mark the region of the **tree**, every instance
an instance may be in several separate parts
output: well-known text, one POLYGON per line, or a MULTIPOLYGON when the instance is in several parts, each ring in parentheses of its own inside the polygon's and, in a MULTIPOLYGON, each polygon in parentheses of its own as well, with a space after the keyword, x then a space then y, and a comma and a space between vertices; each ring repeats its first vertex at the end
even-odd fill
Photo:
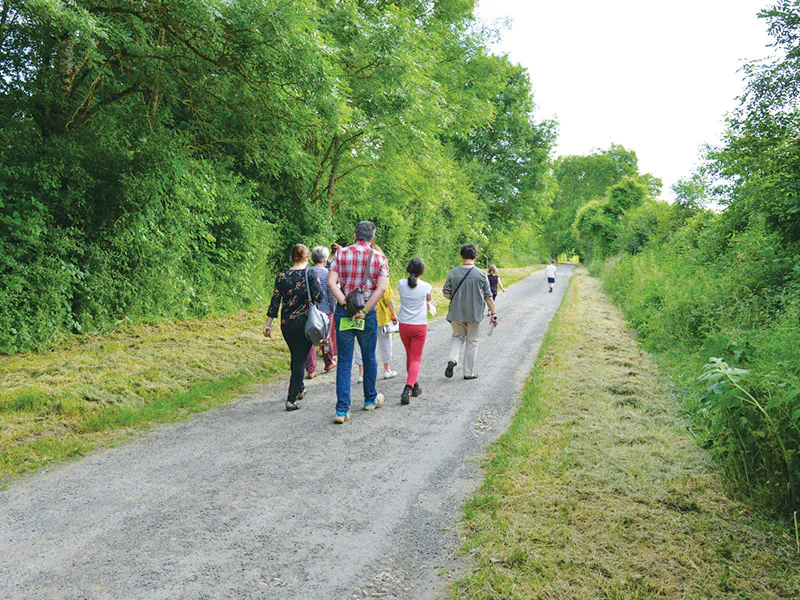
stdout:
POLYGON ((561 157, 556 161, 554 172, 557 190, 553 203, 552 215, 547 224, 546 239, 551 254, 574 253, 578 246, 577 240, 573 234, 572 226, 579 208, 591 200, 602 198, 608 188, 621 180, 624 176, 634 176, 638 174, 638 162, 635 152, 630 151, 619 145, 612 144, 608 150, 596 152, 590 155, 577 155, 561 157))

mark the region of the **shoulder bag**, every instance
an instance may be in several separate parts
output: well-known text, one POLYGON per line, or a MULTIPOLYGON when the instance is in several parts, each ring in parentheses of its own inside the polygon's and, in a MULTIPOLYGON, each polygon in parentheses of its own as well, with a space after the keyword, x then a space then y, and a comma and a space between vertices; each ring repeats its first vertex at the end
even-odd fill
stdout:
POLYGON ((314 302, 312 301, 308 276, 308 268, 305 269, 305 279, 308 297, 309 310, 304 328, 304 332, 307 339, 311 342, 313 346, 320 346, 327 340, 330 334, 330 321, 328 317, 320 311, 314 302))
POLYGON ((471 267, 468 272, 459 282, 452 294, 451 294, 450 299, 451 303, 453 301, 457 292, 460 288, 462 283, 470 276, 473 271, 475 267, 471 267))

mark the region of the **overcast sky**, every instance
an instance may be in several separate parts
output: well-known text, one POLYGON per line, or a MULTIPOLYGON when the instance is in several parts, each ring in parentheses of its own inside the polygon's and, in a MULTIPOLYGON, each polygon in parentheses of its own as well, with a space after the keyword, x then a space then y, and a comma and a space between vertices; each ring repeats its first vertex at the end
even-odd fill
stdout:
POLYGON ((773 2, 763 0, 587 0, 479 0, 477 15, 489 24, 508 17, 512 22, 494 51, 529 69, 537 109, 536 119, 555 118, 559 123, 557 155, 587 154, 598 148, 607 149, 612 142, 636 151, 641 171, 663 178, 665 197, 671 198, 671 184, 692 172, 704 143, 717 143, 724 129, 724 115, 737 106, 736 97, 743 92, 743 78, 739 71, 744 61, 770 55, 766 22, 755 15, 773 2))

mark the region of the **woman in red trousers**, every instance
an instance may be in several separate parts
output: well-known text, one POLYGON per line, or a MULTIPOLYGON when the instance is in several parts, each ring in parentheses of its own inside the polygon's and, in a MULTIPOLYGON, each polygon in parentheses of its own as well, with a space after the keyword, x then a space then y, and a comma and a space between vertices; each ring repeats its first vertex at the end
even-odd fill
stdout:
POLYGON ((407 266, 408 278, 400 280, 398 287, 401 304, 399 319, 400 336, 406 351, 407 381, 401 396, 401 404, 409 404, 411 397, 419 397, 422 391, 418 378, 427 331, 427 315, 429 307, 432 303, 432 286, 420 279, 425 269, 424 261, 420 258, 413 258, 407 266))

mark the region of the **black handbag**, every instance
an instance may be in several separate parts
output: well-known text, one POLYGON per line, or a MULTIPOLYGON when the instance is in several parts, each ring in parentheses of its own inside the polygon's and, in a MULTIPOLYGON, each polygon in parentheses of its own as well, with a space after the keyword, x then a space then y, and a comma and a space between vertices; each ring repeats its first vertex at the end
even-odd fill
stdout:
POLYGON ((371 262, 374 250, 371 248, 369 255, 363 278, 360 286, 348 293, 345 298, 345 310, 351 318, 355 315, 355 314, 364 309, 366 303, 364 295, 364 289, 371 266, 371 262))

